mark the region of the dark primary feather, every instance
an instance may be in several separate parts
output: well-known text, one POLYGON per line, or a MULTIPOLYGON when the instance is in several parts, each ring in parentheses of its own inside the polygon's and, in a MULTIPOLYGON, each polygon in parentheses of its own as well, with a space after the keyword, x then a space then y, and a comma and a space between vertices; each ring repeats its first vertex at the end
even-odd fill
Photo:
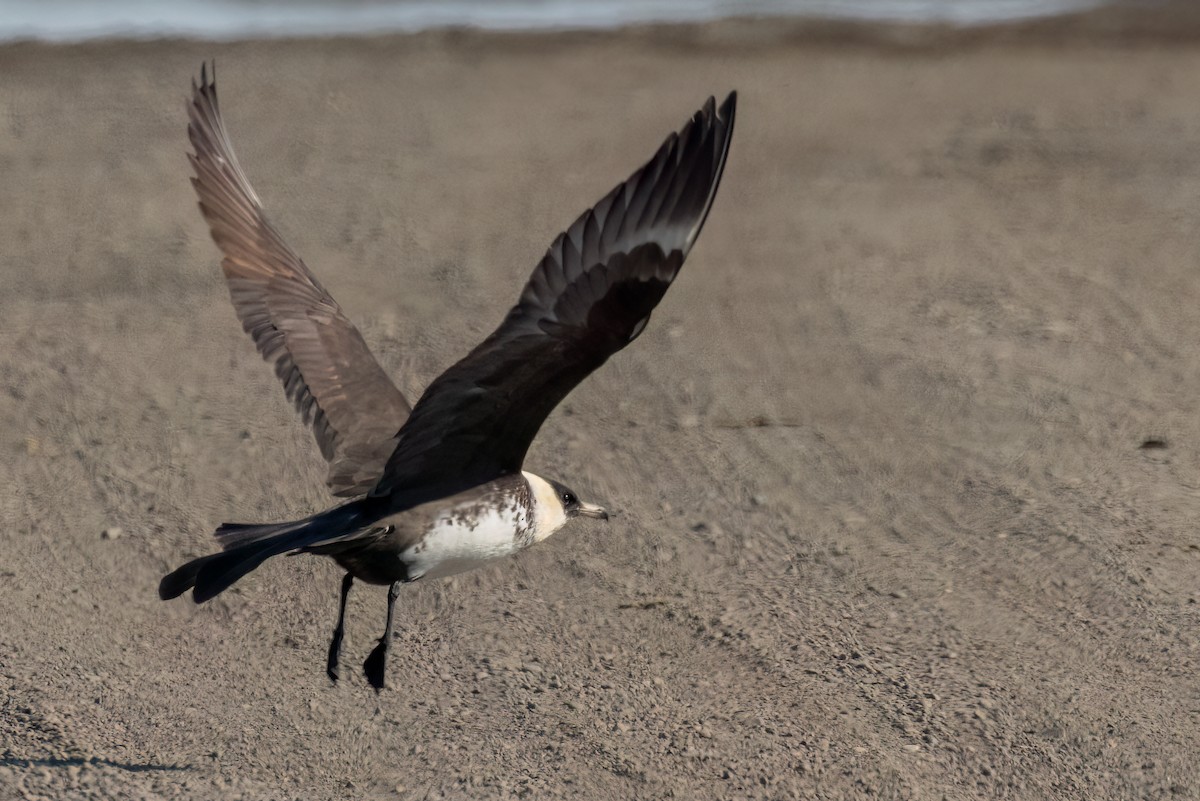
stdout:
POLYGON ((310 423, 323 456, 330 462, 327 484, 335 495, 349 496, 363 494, 376 484, 395 445, 395 436, 410 411, 410 406, 373 357, 359 331, 265 217, 259 199, 239 166, 220 115, 215 81, 202 66, 200 86, 193 85, 188 132, 194 152, 188 156, 197 176, 191 180, 200 198, 200 208, 224 257, 222 265, 239 319, 265 359, 274 364, 275 371, 305 422, 310 423))
POLYGON ((734 119, 736 94, 732 92, 717 110, 712 97, 677 134, 671 134, 651 160, 559 235, 535 270, 515 306, 493 334, 429 386, 400 432, 398 445, 373 496, 402 492, 430 493, 476 484, 520 469, 529 446, 548 414, 578 383, 639 335, 677 273, 700 231, 713 200, 727 156, 734 119))

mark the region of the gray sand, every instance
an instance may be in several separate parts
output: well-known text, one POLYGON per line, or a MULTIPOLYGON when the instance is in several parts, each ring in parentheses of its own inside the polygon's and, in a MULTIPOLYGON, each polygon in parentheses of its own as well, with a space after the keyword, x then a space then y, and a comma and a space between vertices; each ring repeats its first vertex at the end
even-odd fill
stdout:
POLYGON ((0 797, 37 799, 658 798, 1132 799, 1200 797, 1200 533, 1200 305, 1195 288, 1200 254, 1200 42, 973 39, 962 46, 896 47, 757 37, 741 26, 733 37, 643 31, 553 39, 452 34, 353 41, 0 48, 0 384, 0 788, 0 797), (183 108, 190 78, 208 56, 217 56, 223 109, 242 162, 275 220, 412 396, 498 322, 553 235, 640 163, 711 93, 740 90, 739 120, 725 182, 696 250, 643 337, 580 387, 546 424, 528 464, 621 512, 610 524, 579 523, 518 558, 452 580, 405 588, 390 671, 391 689, 376 697, 356 670, 383 628, 384 591, 355 588, 344 655, 350 680, 332 688, 322 671, 340 577, 334 565, 308 557, 274 560, 209 605, 157 601, 159 576, 208 549, 217 523, 295 518, 327 505, 319 453, 235 319, 187 179, 183 108))

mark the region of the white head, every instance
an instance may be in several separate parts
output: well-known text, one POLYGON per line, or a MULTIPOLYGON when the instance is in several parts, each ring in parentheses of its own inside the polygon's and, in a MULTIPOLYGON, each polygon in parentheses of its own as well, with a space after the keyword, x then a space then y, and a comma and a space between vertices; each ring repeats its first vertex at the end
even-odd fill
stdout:
POLYGON ((534 542, 544 540, 558 530, 572 517, 588 517, 597 519, 608 520, 608 513, 600 506, 581 502, 573 491, 556 481, 544 479, 534 474, 523 471, 522 474, 530 487, 534 510, 534 542))

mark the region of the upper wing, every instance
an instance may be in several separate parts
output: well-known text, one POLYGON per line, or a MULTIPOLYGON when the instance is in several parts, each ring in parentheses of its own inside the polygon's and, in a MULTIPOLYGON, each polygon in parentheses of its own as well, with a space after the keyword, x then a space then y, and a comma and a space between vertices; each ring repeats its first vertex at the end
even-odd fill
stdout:
POLYGON ((202 67, 199 87, 194 83, 187 130, 194 153, 188 156, 196 175, 192 180, 213 238, 224 255, 222 266, 239 319, 264 358, 274 364, 275 371, 305 422, 310 422, 323 456, 331 463, 326 481, 334 495, 361 495, 376 484, 395 445, 395 436, 412 408, 372 356, 359 331, 265 217, 259 199, 238 164, 219 112, 215 76, 209 81, 206 67, 202 67))
POLYGON ((520 469, 528 448, 547 415, 579 382, 639 335, 677 273, 701 228, 712 203, 726 159, 733 127, 737 93, 731 93, 718 110, 711 98, 678 133, 669 136, 652 159, 559 235, 534 271, 519 300, 496 331, 468 355, 435 380, 420 399, 404 427, 374 496, 404 491, 442 491, 483 482, 520 469))

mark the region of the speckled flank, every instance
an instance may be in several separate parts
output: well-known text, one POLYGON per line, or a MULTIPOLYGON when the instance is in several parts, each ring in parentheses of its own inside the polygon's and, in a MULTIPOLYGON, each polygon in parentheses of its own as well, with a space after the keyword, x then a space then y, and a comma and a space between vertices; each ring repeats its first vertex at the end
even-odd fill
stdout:
POLYGON ((490 561, 510 555, 534 543, 535 516, 531 510, 531 500, 527 482, 515 477, 495 482, 468 495, 433 513, 428 526, 414 543, 399 554, 410 579, 443 577, 472 569, 490 561))
POLYGON ((545 539, 562 527, 567 518, 552 486, 542 478, 530 473, 523 473, 524 479, 493 485, 484 493, 453 505, 437 514, 424 536, 400 554, 410 579, 443 577, 473 569, 493 560, 508 556, 545 539))
POLYGON ((410 578, 433 578, 451 575, 473 569, 493 560, 513 554, 523 547, 513 533, 528 528, 528 510, 518 505, 499 506, 474 502, 454 507, 436 520, 423 538, 400 556, 407 563, 410 578))

